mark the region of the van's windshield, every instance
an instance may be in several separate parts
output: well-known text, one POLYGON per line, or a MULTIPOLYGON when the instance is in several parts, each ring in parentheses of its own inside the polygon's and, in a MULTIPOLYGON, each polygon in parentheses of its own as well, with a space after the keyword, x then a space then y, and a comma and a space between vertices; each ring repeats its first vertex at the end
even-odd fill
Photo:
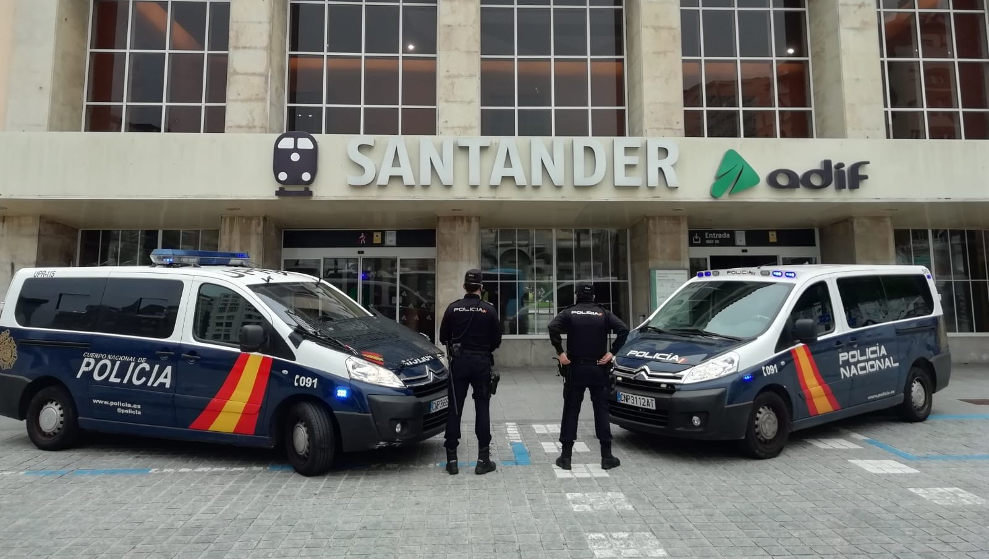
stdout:
POLYGON ((295 282, 291 283, 273 283, 253 285, 249 287, 276 313, 290 325, 306 323, 302 326, 318 328, 328 322, 370 316, 367 312, 354 302, 336 292, 322 283, 312 282, 295 282))
POLYGON ((754 338, 765 331, 776 316, 792 288, 792 284, 767 282, 735 281, 707 281, 690 284, 668 301, 649 322, 646 329, 677 334, 707 336, 742 340, 754 338))

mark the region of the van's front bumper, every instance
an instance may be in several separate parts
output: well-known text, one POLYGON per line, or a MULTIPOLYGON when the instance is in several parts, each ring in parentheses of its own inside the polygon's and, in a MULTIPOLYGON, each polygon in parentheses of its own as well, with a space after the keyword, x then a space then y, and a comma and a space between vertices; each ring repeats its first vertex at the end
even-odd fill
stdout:
POLYGON ((636 431, 686 438, 713 440, 736 440, 744 437, 752 403, 748 402, 726 406, 726 387, 698 390, 653 391, 639 385, 622 387, 622 383, 618 383, 615 391, 610 395, 609 404, 611 423, 636 431), (644 396, 655 399, 657 409, 653 410, 618 402, 617 397, 618 392, 644 396), (700 426, 693 425, 693 417, 700 418, 700 426))
POLYGON ((445 383, 438 391, 418 397, 398 395, 368 395, 367 400, 371 413, 361 413, 336 412, 344 452, 358 451, 393 445, 418 442, 436 435, 445 429, 450 407, 434 412, 430 412, 430 403, 447 395, 445 383))

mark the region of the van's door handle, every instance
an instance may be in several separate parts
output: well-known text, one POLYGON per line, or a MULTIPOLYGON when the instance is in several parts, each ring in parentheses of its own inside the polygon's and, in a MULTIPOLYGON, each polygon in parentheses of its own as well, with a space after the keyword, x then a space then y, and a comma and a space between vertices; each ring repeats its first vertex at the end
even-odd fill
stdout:
POLYGON ((174 352, 165 350, 158 350, 160 351, 156 351, 156 355, 162 360, 166 360, 174 356, 174 352))
POLYGON ((190 353, 182 353, 181 358, 190 362, 195 362, 199 361, 201 357, 195 351, 190 353))
POLYGON ((841 340, 836 340, 834 344, 835 347, 839 347, 844 346, 844 342, 841 340))

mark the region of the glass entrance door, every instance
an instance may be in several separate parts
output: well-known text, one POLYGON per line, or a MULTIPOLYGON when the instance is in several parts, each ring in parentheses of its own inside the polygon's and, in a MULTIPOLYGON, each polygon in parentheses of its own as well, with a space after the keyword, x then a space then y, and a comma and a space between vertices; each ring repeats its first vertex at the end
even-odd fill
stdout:
POLYGON ((318 276, 339 289, 366 308, 381 316, 398 322, 417 332, 427 335, 431 341, 435 341, 436 332, 435 297, 436 278, 435 267, 435 258, 403 257, 398 255, 370 256, 356 255, 286 260, 284 269, 318 276))

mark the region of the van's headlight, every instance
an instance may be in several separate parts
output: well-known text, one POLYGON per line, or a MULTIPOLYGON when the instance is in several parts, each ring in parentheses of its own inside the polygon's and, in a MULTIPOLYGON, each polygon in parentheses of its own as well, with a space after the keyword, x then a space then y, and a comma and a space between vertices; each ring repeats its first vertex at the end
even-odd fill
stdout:
POLYGON ((682 383, 694 383, 706 381, 722 377, 734 373, 738 371, 739 355, 734 352, 729 352, 714 359, 702 363, 687 370, 682 378, 682 383))
POLYGON ((346 361, 346 366, 351 379, 371 384, 388 387, 399 388, 404 388, 405 384, 391 371, 385 368, 354 357, 348 357, 346 361))

